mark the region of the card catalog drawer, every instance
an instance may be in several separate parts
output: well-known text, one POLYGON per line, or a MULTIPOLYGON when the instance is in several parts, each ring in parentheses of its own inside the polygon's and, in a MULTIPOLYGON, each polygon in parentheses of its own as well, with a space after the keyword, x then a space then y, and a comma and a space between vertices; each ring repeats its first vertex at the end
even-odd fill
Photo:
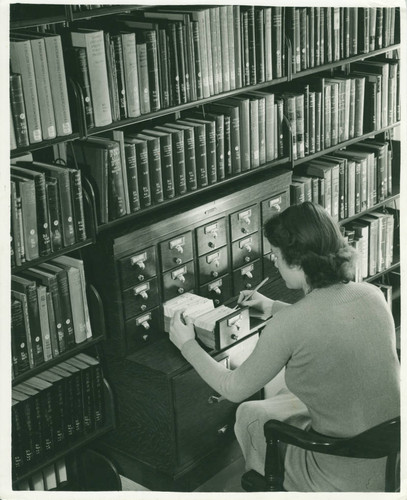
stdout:
POLYGON ((137 252, 119 260, 119 265, 122 287, 122 289, 125 289, 136 283, 141 283, 157 275, 156 266, 156 252, 154 247, 150 247, 142 251, 137 252))
POLYGON ((202 255, 207 253, 215 249, 219 248, 223 246, 227 243, 226 228, 226 222, 225 218, 222 218, 203 226, 197 228, 196 233, 197 247, 198 255, 202 255))
POLYGON ((228 270, 228 251, 227 247, 223 247, 213 252, 203 256, 199 257, 199 280, 200 284, 202 284, 219 277, 226 273, 228 270))
POLYGON ((259 230, 259 213, 258 206, 254 205, 234 213, 230 215, 230 225, 231 229, 232 241, 234 241, 244 236, 252 233, 259 230))
POLYGON ((262 266, 260 260, 258 260, 250 264, 234 271, 233 274, 234 294, 237 295, 241 290, 248 289, 252 289, 261 281, 262 277, 262 266))
POLYGON ((192 236, 191 232, 187 232, 171 239, 160 243, 159 245, 160 249, 162 271, 164 272, 180 265, 193 259, 193 255, 192 236))
MULTIPOLYGON (((267 200, 265 200, 261 203, 262 219, 262 225, 271 217, 285 210, 289 205, 289 196, 287 191, 282 193, 267 200)), ((263 254, 268 254, 271 250, 270 244, 267 239, 263 235, 263 254)))
POLYGON ((228 274, 223 276, 200 287, 199 292, 200 295, 213 300, 216 307, 221 304, 222 304, 233 296, 232 283, 231 276, 228 274))
POLYGON ((129 289, 123 292, 123 297, 125 314, 125 318, 128 319, 137 314, 140 314, 158 305, 159 301, 159 295, 157 278, 153 278, 152 280, 136 285, 129 289))
POLYGON ((247 237, 233 242, 232 245, 232 256, 233 268, 235 269, 253 261, 259 258, 260 254, 260 247, 259 234, 260 233, 256 232, 247 237))
POLYGON ((162 326, 160 308, 156 308, 137 316, 126 322, 126 336, 128 353, 138 349, 143 346, 163 338, 164 334, 162 326))
POLYGON ((195 283, 194 266, 193 262, 189 262, 184 265, 180 267, 174 269, 163 274, 163 288, 164 302, 170 299, 187 291, 191 291, 195 287, 195 283))

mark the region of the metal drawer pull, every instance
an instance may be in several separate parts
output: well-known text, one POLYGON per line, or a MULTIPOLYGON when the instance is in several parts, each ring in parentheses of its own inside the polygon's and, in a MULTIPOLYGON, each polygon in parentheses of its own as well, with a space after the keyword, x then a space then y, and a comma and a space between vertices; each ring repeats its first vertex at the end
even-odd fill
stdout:
POLYGON ((219 395, 211 395, 208 399, 208 403, 210 404, 219 403, 225 399, 223 396, 219 395))
POLYGON ((226 425, 222 427, 223 428, 218 429, 217 433, 220 435, 225 435, 229 427, 229 425, 226 425))

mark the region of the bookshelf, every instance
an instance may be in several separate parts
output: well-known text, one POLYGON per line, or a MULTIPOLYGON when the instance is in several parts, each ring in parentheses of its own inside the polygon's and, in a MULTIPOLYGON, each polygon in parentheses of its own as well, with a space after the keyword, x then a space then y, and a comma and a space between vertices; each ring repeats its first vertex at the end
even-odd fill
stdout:
MULTIPOLYGON (((391 89, 392 115, 377 126, 377 114, 365 123, 369 100, 359 96, 363 104, 359 131, 334 145, 323 143, 301 155, 298 144, 311 136, 310 102, 302 88, 318 80, 340 78, 347 80, 357 79, 356 63, 387 60, 397 72, 400 30, 397 9, 384 11, 390 36, 362 49, 368 31, 354 35, 354 54, 345 45, 345 26, 335 43, 340 57, 311 67, 312 48, 291 34, 290 8, 205 6, 180 13, 181 5, 163 12, 159 22, 148 15, 161 9, 142 5, 104 6, 96 8, 61 5, 45 15, 20 5, 11 11, 11 30, 24 33, 27 28, 38 28, 38 37, 46 26, 60 38, 66 63, 67 88, 73 133, 10 149, 13 161, 28 153, 37 161, 52 164, 57 157, 65 166, 80 171, 87 238, 12 268, 12 273, 24 275, 27 270, 69 253, 83 261, 89 290, 87 295, 94 337, 14 378, 13 387, 85 351, 96 355, 107 374, 112 388, 105 381, 106 420, 103 427, 59 451, 55 456, 32 467, 15 481, 16 487, 44 467, 90 444, 115 462, 122 474, 155 490, 191 491, 213 471, 207 463, 226 451, 230 443, 236 406, 228 402, 210 405, 206 404, 213 395, 169 342, 163 328, 163 302, 189 291, 214 299, 217 305, 234 305, 239 289, 254 287, 265 275, 272 275, 264 293, 293 303, 302 295, 286 289, 270 261, 270 251, 260 232, 266 218, 295 202, 292 192, 293 177, 309 164, 340 155, 372 140, 388 145, 387 180, 393 178, 393 187, 338 221, 344 229, 374 211, 393 215, 394 252, 386 267, 363 278, 369 282, 394 285, 395 311, 399 300, 394 274, 399 269, 398 216, 400 153, 394 132, 400 124, 397 96, 401 86, 394 72, 391 89), (148 170, 151 203, 142 204, 141 175, 130 170, 130 154, 134 154, 140 167, 141 155, 124 150, 138 135, 164 129, 170 129, 173 159, 181 148, 186 158, 171 162, 171 188, 154 193, 155 176, 148 170), (114 28, 135 34, 137 52, 147 47, 146 30, 155 34, 147 65, 153 75, 147 77, 150 112, 130 111, 129 100, 123 105, 120 95, 131 96, 124 64, 124 38, 113 43, 114 28), (194 138, 194 167, 199 173, 197 120, 223 125, 223 136, 210 143, 209 124, 204 125, 206 167, 209 181, 201 184, 196 172, 193 187, 180 179, 193 171, 191 162, 187 168, 187 141, 175 148, 178 127, 181 123, 194 138), (87 80, 82 62, 92 57, 87 45, 77 41, 77 59, 71 59, 72 32, 81 33, 80 27, 90 27, 98 33, 103 57, 97 61, 105 68, 95 79, 106 94, 97 96, 89 65, 87 80), (220 23, 227 23, 228 59, 235 61, 234 78, 241 72, 241 85, 231 83, 232 68, 227 75, 219 64, 226 61, 225 42, 216 44, 220 23), (198 77, 187 86, 186 72, 194 75, 204 51, 201 34, 205 34, 207 90, 198 77), (254 23, 266 18, 276 26, 277 39, 259 37, 254 23), (97 153, 104 175, 91 170, 87 147, 96 141, 103 145, 97 153), (287 94, 304 95, 299 115, 289 116, 287 94), (171 76, 176 65, 185 85, 185 96, 170 79, 166 88, 165 63, 171 76), (293 52, 303 48, 307 55, 302 69, 293 71, 293 52), (174 24, 177 28, 178 52, 164 45, 171 39, 174 24), (110 116, 103 125, 96 126, 96 107, 103 122, 106 102, 110 116), (139 206, 131 208, 130 199, 137 194, 139 206), (196 394, 194 414, 190 406, 191 393, 196 394), (273 43, 281 43, 281 51, 271 52, 273 43), (214 170, 208 169, 210 153, 214 159, 214 170), (226 141, 220 152, 214 147, 222 141, 226 141), (246 21, 254 33, 245 34, 246 21), (239 125, 233 137, 233 118, 239 125), (173 96, 165 101, 165 89, 173 96), (112 392, 118 405, 113 409, 112 392), (272 154, 265 146, 272 142, 272 154)), ((219 361, 237 366, 250 352, 264 323, 252 321, 248 334, 234 341, 222 338, 221 349, 209 351, 219 361)), ((334 134, 328 124, 335 111, 319 87, 309 92, 321 95, 320 122, 324 136, 334 134)), ((358 16, 357 8, 334 8, 339 14, 358 16)), ((305 13, 313 24, 314 7, 305 13)), ((138 79, 143 64, 137 59, 138 79)), ((142 84, 137 98, 142 102, 142 84)), ((321 197, 311 200, 323 204, 321 197)), ((162 147, 160 170, 164 155, 162 147)))

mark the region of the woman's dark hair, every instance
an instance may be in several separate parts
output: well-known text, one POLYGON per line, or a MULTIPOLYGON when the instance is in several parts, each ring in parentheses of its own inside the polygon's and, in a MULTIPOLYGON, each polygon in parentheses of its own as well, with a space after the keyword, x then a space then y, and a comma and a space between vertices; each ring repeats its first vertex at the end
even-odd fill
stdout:
POLYGON ((285 262, 289 265, 299 265, 303 270, 306 276, 307 282, 311 289, 325 287, 335 283, 347 282, 354 278, 354 268, 356 256, 356 252, 344 239, 337 224, 323 207, 310 202, 290 206, 281 213, 268 219, 264 225, 264 233, 270 244, 280 249, 285 262))

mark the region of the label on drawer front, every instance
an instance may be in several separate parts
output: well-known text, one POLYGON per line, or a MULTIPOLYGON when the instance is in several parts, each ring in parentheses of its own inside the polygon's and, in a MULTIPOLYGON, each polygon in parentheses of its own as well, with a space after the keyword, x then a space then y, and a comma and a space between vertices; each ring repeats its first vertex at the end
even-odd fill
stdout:
POLYGON ((142 324, 151 320, 151 313, 147 313, 149 314, 146 314, 137 318, 136 320, 136 324, 138 325, 142 324))
POLYGON ((282 201, 281 196, 280 197, 270 200, 269 200, 268 204, 270 208, 274 207, 276 205, 281 205, 282 201))
POLYGON ((242 276, 248 274, 246 273, 250 272, 254 270, 254 265, 252 264, 250 265, 245 267, 241 269, 241 274, 242 276))
POLYGON ((208 291, 211 291, 217 288, 220 288, 222 285, 223 284, 222 279, 220 279, 216 281, 209 284, 208 287, 208 291))
POLYGON ((215 260, 218 260, 220 257, 220 253, 218 252, 215 253, 210 255, 209 254, 206 258, 207 263, 210 264, 215 260))
POLYGON ((239 220, 244 219, 245 219, 249 218, 252 214, 252 210, 250 209, 247 210, 243 212, 239 213, 238 218, 239 220))
POLYGON ((187 267, 185 266, 172 272, 172 274, 171 274, 173 279, 177 279, 178 276, 183 275, 187 273, 187 267))
POLYGON ((134 264, 138 262, 147 260, 147 254, 145 251, 144 253, 134 256, 133 255, 130 259, 132 264, 134 264))
POLYGON ((169 242, 169 248, 172 249, 176 248, 178 246, 184 246, 185 244, 185 237, 182 237, 178 238, 169 242))
POLYGON ((239 243, 239 247, 242 248, 246 246, 246 245, 250 245, 254 242, 253 241, 251 237, 240 241, 239 243))
POLYGON ((150 285, 149 283, 145 283, 145 284, 138 286, 133 289, 135 294, 139 294, 146 291, 150 289, 150 285))
POLYGON ((216 223, 210 225, 205 227, 204 229, 204 233, 206 234, 211 233, 217 230, 218 228, 218 224, 216 223))

